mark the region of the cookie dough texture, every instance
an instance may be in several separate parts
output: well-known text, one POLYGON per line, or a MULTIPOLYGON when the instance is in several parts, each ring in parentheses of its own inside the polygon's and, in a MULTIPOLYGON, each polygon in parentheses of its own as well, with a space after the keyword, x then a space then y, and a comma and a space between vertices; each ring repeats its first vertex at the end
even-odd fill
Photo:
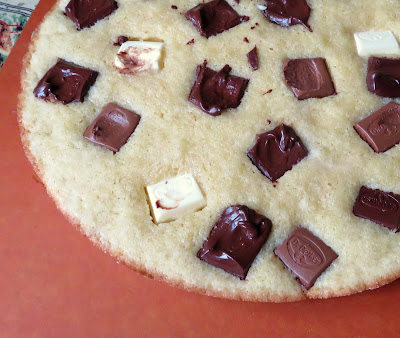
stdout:
POLYGON ((344 295, 380 286, 400 276, 400 235, 352 214, 353 204, 361 185, 396 193, 400 193, 400 147, 396 146, 382 154, 377 154, 354 132, 353 125, 389 102, 368 92, 365 84, 366 60, 358 56, 353 36, 354 32, 390 30, 400 39, 400 3, 395 0, 357 1, 308 1, 312 10, 309 22, 313 33, 298 25, 287 29, 268 22, 257 8, 254 0, 228 1, 240 15, 248 15, 251 20, 209 39, 203 38, 182 14, 197 4, 199 0, 134 0, 118 0, 119 8, 107 18, 80 32, 62 12, 67 2, 63 0, 47 16, 34 36, 26 59, 19 111, 22 139, 29 157, 61 211, 88 236, 103 248, 139 271, 188 289, 228 298, 263 301, 283 301, 344 295), (244 282, 199 260, 196 254, 222 211, 231 204, 244 204, 271 219, 273 226, 269 239, 256 258, 244 282), (304 291, 272 251, 300 224, 308 228, 335 251, 339 256, 309 291, 304 291), (218 118, 205 114, 186 100, 194 80, 196 66, 205 60, 212 69, 219 69, 228 63, 233 69, 232 74, 251 79, 239 108, 226 110, 218 118), (309 151, 310 155, 279 179, 275 187, 247 158, 247 150, 254 144, 256 135, 272 129, 282 123, 292 126, 309 151), (144 187, 184 173, 192 173, 206 198, 207 206, 200 211, 157 226, 152 221, 144 187), (83 103, 51 104, 35 98, 32 91, 42 76, 56 61, 58 57, 98 71, 100 75, 83 103), (285 85, 282 74, 283 59, 325 57, 338 95, 325 98, 298 101, 285 85), (83 132, 109 101, 140 114, 141 120, 130 140, 115 154, 84 139, 83 132), (164 66, 159 72, 146 72, 132 76, 120 75, 112 65, 119 46, 112 45, 120 34, 140 39, 164 40, 165 52, 164 66), (259 69, 253 72, 245 55, 257 44, 260 61, 259 69), (185 44, 194 38, 194 44, 185 44), (260 25, 250 29, 257 21, 260 25), (250 43, 242 41, 246 36, 250 43))

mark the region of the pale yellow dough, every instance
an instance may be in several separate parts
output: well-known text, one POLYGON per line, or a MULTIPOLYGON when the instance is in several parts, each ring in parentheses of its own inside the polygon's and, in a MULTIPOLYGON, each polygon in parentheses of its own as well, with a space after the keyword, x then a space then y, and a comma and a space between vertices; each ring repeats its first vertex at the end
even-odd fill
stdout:
POLYGON ((309 22, 312 33, 297 25, 288 29, 273 24, 266 20, 256 6, 261 1, 227 1, 242 15, 248 15, 251 20, 209 39, 203 38, 182 14, 197 4, 200 0, 118 0, 119 9, 91 28, 78 31, 62 12, 68 0, 62 0, 44 21, 31 47, 32 58, 27 64, 23 92, 20 98, 20 115, 23 139, 30 157, 59 208, 93 240, 111 253, 137 269, 189 289, 229 298, 266 301, 279 301, 344 295, 379 286, 400 276, 400 236, 372 222, 354 217, 352 207, 361 184, 400 194, 400 146, 395 147, 382 154, 377 154, 354 132, 353 125, 389 101, 368 92, 365 84, 366 60, 358 56, 353 36, 355 32, 390 30, 400 39, 400 2, 396 0, 363 1, 353 0, 308 1, 312 10, 309 22), (270 237, 250 268, 245 282, 199 260, 196 254, 221 212, 230 204, 245 204, 271 219, 273 227, 270 237), (292 275, 272 253, 299 223, 309 228, 340 255, 308 292, 304 291, 292 275), (309 156, 284 175, 275 186, 247 159, 246 151, 254 144, 256 134, 269 130, 282 123, 293 126, 309 151, 309 156), (187 100, 197 67, 205 58, 214 70, 230 64, 234 74, 251 79, 239 109, 226 110, 219 118, 205 114, 187 100), (152 221, 145 193, 145 186, 185 173, 192 173, 206 197, 207 206, 200 211, 157 226, 152 221), (38 81, 59 57, 98 71, 100 75, 83 103, 51 104, 35 98, 32 92, 38 81), (284 58, 325 57, 338 94, 327 98, 298 101, 284 83, 281 69, 284 58), (89 142, 82 136, 86 128, 108 102, 114 102, 141 115, 141 122, 128 142, 117 154, 89 142), (142 39, 164 40, 165 57, 163 70, 131 76, 120 75, 112 65, 118 49, 113 43, 119 35, 142 39), (255 45, 259 49, 260 69, 253 72, 245 56, 255 45), (185 44, 194 38, 194 45, 185 44), (257 21, 260 25, 250 29, 257 21))

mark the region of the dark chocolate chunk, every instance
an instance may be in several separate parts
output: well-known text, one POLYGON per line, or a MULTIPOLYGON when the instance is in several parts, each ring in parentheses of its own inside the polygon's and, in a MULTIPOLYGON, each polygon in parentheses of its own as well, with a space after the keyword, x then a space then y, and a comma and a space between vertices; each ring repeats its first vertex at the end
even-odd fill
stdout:
POLYGON ((57 63, 47 71, 43 78, 38 83, 33 92, 35 96, 46 101, 53 102, 58 101, 64 104, 78 101, 83 102, 86 95, 98 76, 98 72, 66 61, 62 59, 58 59, 57 63))
POLYGON ((366 80, 368 89, 373 94, 384 97, 388 97, 393 98, 400 97, 400 59, 390 59, 386 58, 370 57, 368 61, 368 67, 366 80))
POLYGON ((384 152, 400 142, 400 105, 394 102, 390 102, 369 116, 357 123, 354 127, 362 139, 368 143, 375 152, 379 153, 384 152))
POLYGON ((268 237, 272 227, 272 223, 269 219, 244 205, 233 205, 224 210, 213 227, 208 238, 204 242, 202 247, 197 254, 198 258, 243 280, 246 276, 255 258, 265 243, 268 237))
POLYGON ((203 36, 207 38, 214 35, 221 33, 241 23, 249 20, 248 16, 241 16, 224 0, 214 0, 209 2, 200 4, 186 12, 185 17, 190 20, 200 33, 203 36))
POLYGON ((129 38, 125 36, 118 36, 117 41, 114 43, 112 44, 115 46, 120 46, 124 43, 129 40, 129 38))
POLYGON ((295 132, 291 127, 282 124, 274 129, 265 133, 257 135, 257 139, 255 145, 248 151, 247 155, 255 166, 267 177, 272 181, 276 181, 294 166, 308 155, 308 152, 295 132))
POLYGON ((96 22, 108 16, 118 8, 117 2, 113 0, 71 0, 65 8, 65 14, 73 21, 75 25, 78 30, 93 26, 96 22))
POLYGON ((363 185, 360 190, 357 198, 353 207, 353 212, 356 216, 367 219, 391 230, 399 231, 400 222, 400 195, 384 191, 371 189, 363 185))
POLYGON ((127 141, 138 125, 141 117, 137 114, 121 107, 113 103, 108 103, 101 112, 90 125, 89 125, 84 134, 85 138, 94 143, 104 147, 117 153, 120 149, 127 141))
POLYGON ((285 60, 283 64, 283 71, 285 80, 287 85, 291 90, 298 100, 303 100, 313 98, 321 98, 336 94, 329 72, 326 65, 325 59, 321 58, 311 58, 309 59, 297 59, 285 60))
POLYGON ((179 8, 175 5, 171 5, 171 9, 177 10, 179 8))
POLYGON ((313 286, 316 280, 329 266, 338 256, 335 252, 320 239, 304 227, 298 226, 285 241, 274 250, 275 255, 279 257, 282 262, 291 270, 293 274, 297 276, 303 286, 308 290, 313 286))
POLYGON ((306 0, 266 0, 266 8, 261 11, 266 18, 271 22, 284 27, 288 27, 299 24, 303 26, 310 31, 313 31, 308 24, 308 21, 311 11, 310 7, 308 5, 306 0))
POLYGON ((223 109, 232 108, 237 108, 240 104, 243 96, 248 84, 249 80, 241 77, 230 75, 231 67, 227 64, 218 72, 207 67, 207 62, 205 61, 203 65, 198 65, 196 72, 196 79, 189 95, 188 100, 207 113, 214 116, 220 115, 223 109))
POLYGON ((253 70, 257 70, 259 65, 258 55, 257 51, 257 47, 255 46, 250 52, 246 54, 247 56, 248 61, 251 66, 253 70))

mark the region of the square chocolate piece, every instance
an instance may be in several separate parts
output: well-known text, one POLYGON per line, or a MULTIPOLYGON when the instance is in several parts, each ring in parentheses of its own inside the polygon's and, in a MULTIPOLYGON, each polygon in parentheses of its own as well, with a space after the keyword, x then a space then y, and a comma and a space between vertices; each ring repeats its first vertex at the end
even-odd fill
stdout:
POLYGON ((295 165, 308 155, 308 152, 301 140, 292 128, 282 124, 274 129, 265 133, 257 135, 257 139, 255 145, 248 151, 247 155, 255 166, 267 177, 272 181, 275 181, 281 177, 295 165))
POLYGON ((320 239, 304 227, 298 226, 283 243, 274 250, 275 255, 288 267, 295 276, 297 276, 301 284, 308 290, 313 286, 316 280, 330 265, 338 256, 335 252, 320 239))
POLYGON ((49 69, 43 77, 38 83, 33 92, 36 97, 51 102, 55 102, 57 101, 66 104, 73 102, 83 102, 85 97, 89 90, 96 80, 98 73, 97 71, 91 70, 59 58, 57 62, 53 67, 49 69))
POLYGON ((333 95, 337 94, 336 92, 324 58, 310 58, 308 59, 297 59, 285 60, 283 64, 283 71, 286 84, 291 90, 298 100, 303 100, 311 98, 321 98, 333 95))
POLYGON ((241 23, 249 20, 248 16, 241 16, 224 0, 215 0, 208 2, 199 4, 185 13, 185 17, 193 23, 202 36, 209 38, 209 37, 223 32, 241 23))
POLYGON ((393 98, 400 97, 400 59, 392 59, 386 58, 370 57, 368 60, 368 65, 366 81, 368 90, 372 93, 379 96, 393 98))
POLYGON ((400 195, 375 189, 371 189, 365 186, 362 186, 353 207, 353 213, 354 215, 374 222, 396 232, 399 230, 400 218, 400 195))
POLYGON ((231 67, 227 64, 218 72, 207 67, 207 62, 204 62, 204 64, 197 67, 196 74, 196 79, 188 98, 189 101, 197 106, 205 112, 213 116, 217 116, 220 115, 223 109, 232 108, 237 108, 240 104, 243 96, 248 84, 249 80, 241 77, 230 75, 231 67))
POLYGON ((65 8, 65 13, 74 23, 77 29, 81 30, 85 28, 93 26, 96 22, 108 16, 115 11, 118 7, 117 2, 113 0, 71 0, 65 8))
POLYGON ((272 223, 269 219, 244 205, 232 205, 224 210, 213 227, 208 238, 204 242, 202 247, 197 254, 198 258, 243 280, 246 278, 248 271, 257 255, 266 241, 272 228, 272 223))
POLYGON ((400 142, 400 105, 394 102, 391 102, 378 110, 374 113, 357 123, 354 127, 357 132, 363 140, 367 142, 375 152, 379 153, 384 152, 391 148, 395 145, 400 142))
POLYGON ((137 114, 112 103, 108 103, 101 112, 90 125, 89 125, 84 134, 85 138, 94 143, 113 151, 114 153, 119 151, 121 147, 125 144, 138 125, 141 117, 137 114))

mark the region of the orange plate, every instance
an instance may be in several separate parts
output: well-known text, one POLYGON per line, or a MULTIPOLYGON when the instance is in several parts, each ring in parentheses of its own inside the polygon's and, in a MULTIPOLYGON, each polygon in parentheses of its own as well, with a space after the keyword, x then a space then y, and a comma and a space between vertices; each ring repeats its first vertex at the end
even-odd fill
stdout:
POLYGON ((355 335, 392 336, 400 334, 400 324, 397 309, 400 302, 400 281, 378 289, 347 297, 325 300, 316 300, 281 304, 241 302, 208 297, 170 287, 166 284, 142 277, 100 250, 70 225, 57 209, 33 171, 24 154, 21 146, 15 111, 20 87, 19 80, 22 58, 27 49, 31 33, 56 0, 42 0, 35 11, 0 73, 0 92, 1 102, 0 125, 0 188, 0 337, 16 337, 31 336, 38 337, 61 336, 72 337, 171 336, 177 337, 196 336, 270 336, 287 335, 348 336, 355 335))

